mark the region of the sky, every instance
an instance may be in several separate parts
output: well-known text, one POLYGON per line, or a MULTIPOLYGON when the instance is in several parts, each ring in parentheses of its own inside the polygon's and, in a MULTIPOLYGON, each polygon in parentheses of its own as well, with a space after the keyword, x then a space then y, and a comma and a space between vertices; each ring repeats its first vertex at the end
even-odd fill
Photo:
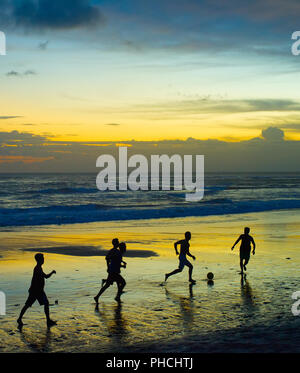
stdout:
POLYGON ((151 0, 0 0, 0 30, 6 34, 7 54, 0 57, 0 172, 11 170, 52 170, 58 167, 61 171, 72 168, 65 157, 70 154, 78 160, 77 170, 81 167, 92 169, 95 165, 95 152, 102 148, 98 144, 115 144, 125 142, 139 149, 139 143, 148 151, 154 144, 167 152, 173 152, 175 143, 187 151, 196 143, 198 154, 210 154, 211 169, 218 169, 217 155, 221 146, 226 146, 228 157, 222 153, 228 163, 223 167, 234 170, 243 169, 248 166, 256 170, 299 170, 297 159, 300 139, 300 93, 299 88, 300 56, 291 55, 292 33, 299 29, 300 2, 296 0, 254 0, 250 2, 235 0, 151 0), (267 162, 257 165, 251 163, 262 145, 269 149, 271 159, 278 156, 278 149, 285 151, 285 164, 273 166, 267 162), (244 154, 245 158, 236 164, 236 152, 244 154), (256 149, 254 153, 249 153, 248 148, 256 149))

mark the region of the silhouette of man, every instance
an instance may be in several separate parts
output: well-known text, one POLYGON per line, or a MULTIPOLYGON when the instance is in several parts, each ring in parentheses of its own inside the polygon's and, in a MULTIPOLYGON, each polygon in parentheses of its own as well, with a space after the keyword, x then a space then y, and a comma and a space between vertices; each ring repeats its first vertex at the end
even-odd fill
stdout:
POLYGON ((44 264, 44 258, 43 254, 39 253, 34 256, 37 263, 34 269, 33 274, 31 285, 28 291, 29 295, 17 321, 20 328, 23 326, 22 318, 28 308, 32 306, 37 299, 39 304, 44 306, 44 311, 46 316, 47 322, 47 326, 50 327, 57 324, 56 322, 50 319, 49 310, 49 302, 46 295, 44 291, 45 279, 51 278, 51 276, 57 272, 54 270, 48 274, 43 273, 42 265, 44 264))
POLYGON ((98 303, 99 298, 107 288, 111 286, 115 282, 117 283, 118 291, 117 296, 116 294, 115 300, 119 302, 121 295, 126 284, 126 282, 120 273, 121 267, 126 268, 126 264, 123 260, 123 256, 126 251, 126 245, 123 241, 120 245, 118 239, 113 239, 112 243, 113 247, 106 256, 108 277, 107 277, 106 281, 102 282, 102 286, 98 294, 94 298, 95 302, 98 303))
POLYGON ((194 283, 196 283, 196 281, 192 279, 193 265, 188 261, 186 257, 187 255, 191 257, 192 257, 194 261, 196 258, 189 252, 189 248, 190 246, 189 242, 191 238, 191 233, 189 232, 185 232, 185 238, 186 239, 175 242, 174 245, 176 255, 179 255, 179 268, 170 273, 165 274, 165 282, 171 276, 178 273, 182 272, 182 271, 184 267, 185 266, 189 267, 189 282, 194 283), (178 251, 176 246, 180 245, 180 254, 178 251))
POLYGON ((248 263, 250 259, 251 249, 251 242, 253 246, 252 254, 254 255, 255 253, 255 248, 256 246, 253 237, 249 235, 250 229, 251 228, 245 227, 244 230, 244 234, 241 234, 232 247, 231 250, 233 250, 236 245, 239 241, 241 241, 240 250, 240 262, 241 274, 243 274, 244 269, 246 272, 246 266, 248 263))

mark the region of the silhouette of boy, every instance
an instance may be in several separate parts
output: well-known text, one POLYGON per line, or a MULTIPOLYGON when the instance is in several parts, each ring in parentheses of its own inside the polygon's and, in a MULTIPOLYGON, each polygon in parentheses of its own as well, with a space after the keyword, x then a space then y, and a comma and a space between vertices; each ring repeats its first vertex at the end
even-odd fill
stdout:
POLYGON ((126 264, 123 260, 123 256, 126 251, 126 244, 122 242, 120 245, 118 239, 115 239, 112 241, 113 247, 106 256, 108 276, 106 280, 102 281, 102 286, 98 294, 94 298, 95 302, 98 304, 99 297, 103 294, 103 292, 115 282, 117 282, 118 292, 115 298, 116 301, 120 301, 121 295, 126 284, 126 282, 120 273, 121 267, 126 268, 126 264))
POLYGON ((43 273, 42 265, 44 264, 44 258, 43 254, 39 253, 35 255, 35 259, 37 263, 33 271, 33 275, 31 285, 28 291, 29 295, 17 321, 20 328, 23 326, 22 318, 28 308, 32 306, 37 299, 39 304, 44 306, 44 311, 46 316, 47 322, 47 326, 50 327, 57 324, 56 322, 50 319, 49 310, 49 302, 46 295, 44 291, 45 282, 45 278, 47 279, 57 272, 54 270, 48 274, 43 273))
POLYGON ((165 282, 171 276, 178 273, 182 272, 182 271, 184 267, 185 266, 189 267, 189 282, 194 283, 196 283, 196 281, 192 279, 193 265, 187 260, 186 255, 192 257, 194 261, 196 258, 189 252, 189 248, 190 246, 189 242, 191 238, 191 233, 189 232, 185 232, 185 238, 186 239, 175 242, 174 245, 176 255, 179 255, 179 268, 170 273, 165 274, 165 282), (178 251, 176 246, 180 245, 180 254, 178 251))
POLYGON ((245 227, 244 230, 244 234, 241 234, 232 247, 231 250, 233 250, 236 244, 240 241, 241 241, 240 250, 240 262, 241 274, 243 274, 244 269, 246 272, 246 266, 248 263, 250 259, 251 249, 251 242, 253 246, 253 250, 252 253, 254 256, 255 252, 255 248, 256 246, 253 237, 249 235, 250 229, 251 228, 245 227))

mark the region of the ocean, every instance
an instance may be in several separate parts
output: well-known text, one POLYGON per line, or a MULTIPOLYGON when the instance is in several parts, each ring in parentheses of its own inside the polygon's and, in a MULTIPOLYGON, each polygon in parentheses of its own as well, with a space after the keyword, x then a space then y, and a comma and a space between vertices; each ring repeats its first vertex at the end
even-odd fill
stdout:
POLYGON ((79 173, 77 174, 2 174, 0 178, 0 227, 52 225, 108 221, 165 218, 195 217, 215 215, 234 214, 280 210, 288 210, 300 208, 300 173, 206 173, 204 198, 198 202, 185 202, 185 191, 130 191, 99 191, 96 186, 96 174, 79 173))

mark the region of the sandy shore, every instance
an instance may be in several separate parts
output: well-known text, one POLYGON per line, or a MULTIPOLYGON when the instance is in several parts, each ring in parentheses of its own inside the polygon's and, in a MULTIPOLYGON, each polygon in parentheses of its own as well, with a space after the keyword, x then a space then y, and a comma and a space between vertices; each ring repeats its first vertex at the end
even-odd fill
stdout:
POLYGON ((300 290, 299 277, 299 243, 300 213, 296 210, 292 213, 287 211, 202 218, 168 219, 86 224, 11 229, 1 232, 0 289, 7 295, 7 315, 0 317, 0 352, 103 352, 126 351, 145 352, 149 351, 186 352, 300 352, 300 318, 291 314, 292 292, 300 290), (33 255, 35 251, 45 251, 45 273, 55 268, 58 274, 47 281, 46 289, 51 305, 51 312, 58 325, 47 331, 42 308, 36 303, 24 318, 25 325, 21 333, 16 326, 16 318, 26 298, 34 264, 33 255), (104 294, 97 310, 92 297, 98 292, 101 279, 106 276, 104 254, 114 236, 128 243, 127 269, 122 272, 127 282, 126 292, 120 305, 113 300, 116 292, 115 284, 104 294), (173 242, 181 237, 185 229, 192 232, 191 251, 197 258, 194 264, 194 277, 198 282, 191 288, 187 281, 187 270, 163 283, 164 273, 176 268, 179 262, 174 253, 173 242), (231 253, 230 248, 245 224, 250 226, 257 243, 257 254, 251 257, 246 278, 242 282, 238 270, 238 250, 231 253), (209 284, 205 278, 208 271, 215 273, 214 284, 209 284))

